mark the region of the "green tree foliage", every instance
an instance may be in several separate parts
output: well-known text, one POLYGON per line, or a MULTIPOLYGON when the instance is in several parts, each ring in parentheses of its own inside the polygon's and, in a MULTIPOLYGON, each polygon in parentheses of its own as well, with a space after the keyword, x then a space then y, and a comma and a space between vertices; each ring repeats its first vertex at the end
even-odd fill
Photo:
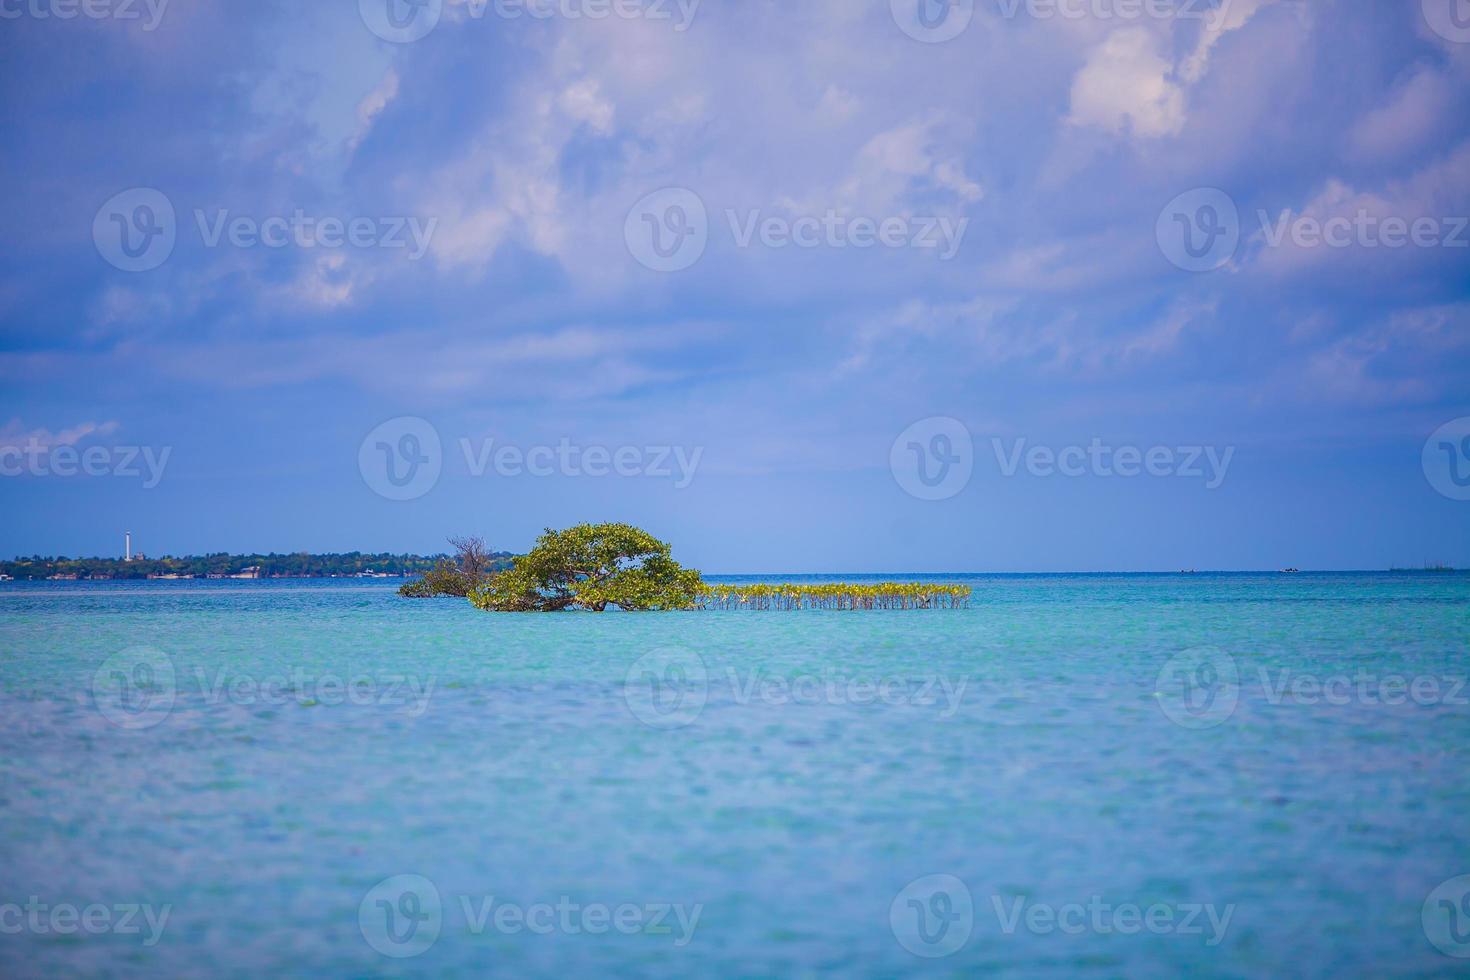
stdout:
POLYGON ((819 584, 785 583, 752 583, 705 585, 699 590, 697 605, 700 609, 735 610, 796 610, 811 609, 844 610, 963 608, 968 606, 972 591, 970 586, 935 583, 904 583, 886 582, 871 584, 831 583, 819 584))
POLYGON ((421 578, 400 587, 400 595, 413 598, 429 598, 441 596, 464 597, 484 584, 496 564, 496 558, 486 547, 481 537, 449 537, 449 542, 455 550, 455 558, 441 560, 421 578))
POLYGON ((625 610, 691 609, 702 584, 699 572, 683 568, 670 557, 670 546, 631 524, 592 524, 584 524, 562 531, 547 529, 527 555, 515 559, 513 568, 494 576, 483 586, 470 592, 469 600, 479 608, 490 611, 557 611, 576 608, 600 612, 613 605, 625 610))
POLYGON ((399 588, 400 595, 412 598, 432 598, 442 596, 465 597, 470 590, 469 581, 454 562, 444 559, 420 578, 405 584, 399 588))

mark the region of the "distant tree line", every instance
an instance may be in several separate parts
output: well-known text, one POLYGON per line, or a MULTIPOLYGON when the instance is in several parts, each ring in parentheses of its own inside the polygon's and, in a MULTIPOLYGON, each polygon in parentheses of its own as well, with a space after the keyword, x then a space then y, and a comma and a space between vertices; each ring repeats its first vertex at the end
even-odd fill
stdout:
MULTIPOLYGON (((16 579, 47 579, 58 576, 86 579, 145 579, 151 576, 173 575, 200 578, 237 575, 257 567, 261 578, 296 577, 341 577, 361 574, 422 575, 447 560, 448 556, 353 552, 347 553, 311 554, 301 552, 292 554, 263 554, 238 555, 220 553, 198 556, 143 558, 128 561, 118 558, 79 558, 31 556, 0 562, 0 573, 16 579)), ((511 567, 513 555, 503 552, 487 553, 482 556, 486 572, 511 567)))

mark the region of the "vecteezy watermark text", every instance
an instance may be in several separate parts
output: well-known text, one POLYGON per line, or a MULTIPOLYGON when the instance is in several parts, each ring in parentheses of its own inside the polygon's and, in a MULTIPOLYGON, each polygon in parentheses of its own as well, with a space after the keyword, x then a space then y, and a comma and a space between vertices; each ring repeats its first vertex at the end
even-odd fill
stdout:
POLYGON ((166 720, 181 697, 210 706, 224 705, 279 707, 294 704, 304 708, 348 705, 358 707, 402 708, 408 717, 421 717, 427 709, 437 678, 395 673, 384 675, 361 671, 342 674, 296 667, 288 671, 256 674, 198 667, 182 677, 168 653, 153 647, 134 646, 110 655, 94 672, 91 687, 95 707, 105 719, 120 728, 137 731, 151 728, 166 720), (195 681, 192 690, 186 681, 195 681))
MULTIPOLYGON (((1383 674, 1366 671, 1324 673, 1258 665, 1243 676, 1257 681, 1260 699, 1270 706, 1387 707, 1464 707, 1470 704, 1470 677, 1446 674, 1383 674)), ((1193 647, 1170 658, 1155 676, 1155 696, 1165 716, 1182 727, 1199 730, 1216 727, 1231 719, 1242 696, 1243 675, 1236 657, 1211 646, 1193 647)))
MULTIPOLYGON (((758 246, 770 249, 916 249, 936 252, 941 261, 951 260, 958 253, 969 225, 969 218, 940 215, 859 216, 831 207, 820 214, 768 213, 759 208, 744 210, 730 208, 723 211, 732 245, 742 249, 758 246)), ((711 224, 704 200, 688 188, 672 187, 655 191, 636 202, 625 217, 625 244, 636 261, 655 272, 677 272, 692 266, 704 255, 711 233, 711 224)))
MULTIPOLYGON (((1358 207, 1353 213, 1320 216, 1283 209, 1274 215, 1262 208, 1255 211, 1259 230, 1249 239, 1265 249, 1347 249, 1386 250, 1439 248, 1457 250, 1470 248, 1470 215, 1383 215, 1358 207)), ((1160 250, 1173 265, 1190 272, 1210 272, 1229 264, 1236 256, 1245 233, 1239 209, 1232 197, 1220 188, 1196 188, 1178 195, 1165 206, 1156 221, 1155 234, 1160 250)))
POLYGON ((414 874, 403 874, 384 879, 367 892, 360 903, 358 917, 359 930, 370 947, 385 956, 402 959, 420 955, 432 947, 444 929, 449 914, 458 912, 458 926, 474 937, 491 931, 503 935, 602 935, 610 933, 666 938, 678 949, 691 943, 704 908, 702 903, 580 901, 564 894, 554 900, 525 903, 509 901, 492 894, 459 894, 447 910, 437 886, 429 878, 414 874))
POLYGON ((901 30, 911 38, 926 43, 942 43, 956 38, 966 30, 973 19, 975 12, 976 0, 890 0, 890 9, 893 20, 901 30))
POLYGON ((1288 704, 1344 706, 1353 704, 1398 706, 1412 703, 1421 707, 1435 705, 1470 706, 1470 697, 1466 697, 1467 678, 1433 675, 1380 675, 1359 671, 1353 675, 1339 674, 1324 675, 1296 672, 1286 668, 1274 671, 1259 667, 1258 677, 1268 703, 1273 705, 1288 704))
POLYGON ((1236 907, 1233 903, 1218 908, 1214 903, 1152 903, 1145 906, 1133 902, 1110 903, 1098 895, 1090 896, 1086 902, 1070 902, 1057 905, 1029 900, 1026 896, 1003 897, 993 894, 991 904, 1002 932, 1010 936, 1020 928, 1037 935, 1063 934, 1078 935, 1086 933, 1132 935, 1137 934, 1203 936, 1205 947, 1216 947, 1223 941, 1236 907))
POLYGON ((78 476, 95 477, 141 478, 143 489, 154 489, 162 481, 173 447, 129 446, 105 446, 95 445, 83 448, 72 445, 49 445, 32 436, 23 445, 0 445, 0 477, 17 477, 21 476, 70 478, 78 476))
POLYGON ((962 678, 955 682, 946 676, 914 677, 894 675, 875 677, 848 676, 826 668, 818 674, 798 674, 793 676, 771 673, 761 669, 743 671, 726 667, 722 678, 736 704, 747 705, 755 703, 773 706, 796 705, 870 705, 939 707, 938 718, 951 718, 959 709, 969 680, 962 678))
MULTIPOLYGON (((410 261, 420 259, 427 252, 439 219, 404 216, 328 215, 312 214, 299 207, 290 213, 260 216, 235 213, 230 208, 195 209, 191 213, 199 242, 204 248, 269 249, 373 249, 402 250, 410 261)), ((170 198, 154 188, 131 188, 113 196, 100 207, 93 221, 93 242, 104 261, 125 272, 145 272, 159 267, 173 254, 179 234, 177 214, 170 198)))
POLYGON ((1435 491, 1451 500, 1470 501, 1470 417, 1461 417, 1445 423, 1436 429, 1425 442, 1421 456, 1422 467, 1426 480, 1435 491))
MULTIPOLYGON (((688 31, 702 0, 465 0, 458 7, 458 13, 466 19, 478 21, 490 14, 503 21, 547 21, 554 18, 571 21, 612 19, 672 22, 674 32, 688 31)), ((365 26, 379 38, 394 43, 410 43, 426 37, 438 24, 444 12, 445 0, 359 0, 359 12, 365 26)))
POLYGON ((236 248, 278 248, 294 247, 304 249, 377 248, 406 249, 409 260, 420 259, 427 250, 438 221, 434 216, 425 220, 415 216, 356 217, 317 216, 298 209, 290 215, 275 215, 259 218, 249 215, 233 215, 227 208, 210 212, 195 208, 193 215, 202 243, 208 248, 217 248, 223 243, 236 248))
POLYGON ((80 905, 68 902, 44 903, 39 896, 30 895, 24 903, 12 902, 0 903, 0 935, 22 934, 69 936, 76 934, 142 936, 142 947, 154 947, 162 937, 172 910, 171 903, 155 907, 146 903, 91 903, 80 905))
MULTIPOLYGON (((995 15, 1005 20, 1030 19, 1041 21, 1091 19, 1107 24, 1153 20, 1202 21, 1207 30, 1218 30, 1223 24, 1233 0, 992 0, 980 5, 982 9, 992 7, 995 15)), ((909 37, 925 43, 941 43, 952 40, 964 33, 974 19, 978 0, 890 0, 890 9, 894 22, 909 37)))
POLYGON ((426 711, 436 683, 435 676, 392 675, 316 673, 297 666, 288 673, 269 674, 259 677, 217 669, 211 674, 197 666, 193 672, 197 687, 206 704, 226 704, 277 707, 294 703, 302 707, 350 705, 357 706, 404 707, 407 717, 420 717, 426 711))
POLYGON ((956 876, 945 874, 931 874, 914 880, 900 890, 890 904, 889 924, 894 937, 903 948, 917 956, 933 959, 951 955, 965 946, 974 928, 974 906, 972 896, 966 884, 956 876))
POLYGON ((1426 24, 1438 35, 1448 41, 1460 44, 1470 44, 1470 9, 1466 5, 1465 0, 1421 0, 1421 9, 1426 24))
MULTIPOLYGON (((1096 894, 1083 901, 1055 904, 1034 901, 1024 895, 994 895, 989 900, 1001 933, 1008 936, 1022 930, 1036 935, 1135 934, 1202 936, 1207 947, 1216 947, 1224 940, 1236 907, 1233 903, 1220 906, 1211 903, 1111 902, 1096 894)), ((976 908, 969 888, 962 879, 950 874, 931 874, 914 880, 901 889, 890 904, 889 924, 895 938, 904 949, 923 958, 939 958, 954 954, 966 946, 976 926, 976 908)))
POLYGON ((1218 30, 1229 13, 1229 6, 1235 0, 994 0, 996 12, 1004 19, 1026 18, 1040 20, 1060 19, 1077 21, 1087 19, 1113 23, 1146 20, 1202 21, 1209 30, 1218 30))
POLYGON ((1447 956, 1459 959, 1470 958, 1470 873, 1446 880, 1432 890, 1421 907, 1421 924, 1426 937, 1434 947, 1447 956))
MULTIPOLYGON (((1114 445, 1096 436, 1085 444, 1050 446, 1030 443, 1026 438, 1003 439, 993 436, 991 446, 999 475, 1011 479, 1022 471, 1035 478, 1170 478, 1198 480, 1206 490, 1215 490, 1224 484, 1237 449, 1233 446, 1191 445, 1114 445)), ((975 448, 971 432, 961 421, 947 417, 932 417, 910 424, 891 445, 889 465, 896 482, 906 493, 920 500, 938 501, 956 496, 967 487, 975 467, 975 448)))
MULTIPOLYGON (((671 481, 675 489, 685 489, 693 482, 703 457, 703 447, 650 444, 613 446, 579 444, 564 436, 554 444, 519 445, 501 442, 492 437, 476 439, 462 437, 457 440, 466 474, 475 479, 491 474, 504 478, 635 478, 671 481)), ((373 429, 359 446, 358 467, 366 486, 388 500, 405 501, 420 498, 434 489, 444 468, 444 446, 437 429, 425 419, 405 416, 387 420, 373 429)))
POLYGON ((830 208, 821 216, 766 215, 759 209, 753 209, 742 215, 734 209, 726 209, 725 216, 736 247, 747 248, 754 244, 773 249, 792 247, 804 249, 829 248, 909 248, 938 250, 938 259, 948 261, 958 253, 970 219, 935 215, 874 217, 848 215, 830 208))
POLYGON ((623 698, 636 719, 658 729, 674 729, 694 723, 716 691, 734 704, 776 706, 880 706, 934 709, 939 720, 953 717, 961 706, 970 679, 933 675, 919 677, 904 675, 860 676, 827 668, 817 673, 782 674, 760 668, 743 670, 732 667, 712 672, 698 652, 678 647, 656 649, 638 659, 624 675, 623 698))
POLYGON ((1060 476, 1074 478, 1086 476, 1132 478, 1141 476, 1203 479, 1205 489, 1214 490, 1224 483, 1236 447, 1192 446, 1110 446, 1095 437, 1087 446, 1073 445, 1056 448, 1040 445, 1028 446, 1025 438, 1014 439, 1008 448, 1000 438, 992 438, 992 446, 1001 475, 1012 478, 1024 465, 1027 474, 1038 477, 1060 476))
POLYGON ((563 437, 556 445, 535 445, 523 448, 512 444, 497 445, 494 438, 482 439, 476 447, 469 438, 461 438, 460 445, 470 476, 481 477, 492 467, 495 475, 511 478, 527 475, 540 478, 556 476, 603 478, 608 476, 672 479, 675 489, 685 489, 692 482, 703 455, 703 447, 663 446, 580 446, 563 437))
POLYGON ((90 20, 145 21, 139 29, 151 32, 159 26, 170 0, 0 0, 0 20, 34 19, 67 21, 82 17, 90 20))

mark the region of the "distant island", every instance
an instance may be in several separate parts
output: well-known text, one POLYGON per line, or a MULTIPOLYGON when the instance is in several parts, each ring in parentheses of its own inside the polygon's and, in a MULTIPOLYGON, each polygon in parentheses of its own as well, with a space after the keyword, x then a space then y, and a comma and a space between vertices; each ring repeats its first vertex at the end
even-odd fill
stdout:
POLYGON ((705 583, 699 571, 685 568, 671 558, 671 546, 640 528, 624 523, 581 524, 562 530, 547 528, 527 554, 515 557, 509 569, 497 568, 481 537, 450 537, 456 557, 443 559, 424 576, 400 587, 399 594, 411 599, 462 598, 483 611, 503 613, 557 612, 572 610, 600 613, 612 607, 625 611, 719 610, 845 610, 965 608, 973 588, 959 584, 886 582, 874 583, 744 583, 737 585, 705 583))
MULTIPOLYGON (((0 579, 31 580, 80 580, 322 578, 362 577, 367 578, 409 577, 426 573, 448 558, 448 554, 428 555, 352 552, 317 554, 300 552, 291 554, 260 554, 238 555, 220 553, 198 556, 148 558, 137 554, 130 559, 116 558, 19 557, 10 561, 0 561, 0 579)), ((498 570, 511 567, 513 555, 505 551, 487 554, 488 567, 498 570)))

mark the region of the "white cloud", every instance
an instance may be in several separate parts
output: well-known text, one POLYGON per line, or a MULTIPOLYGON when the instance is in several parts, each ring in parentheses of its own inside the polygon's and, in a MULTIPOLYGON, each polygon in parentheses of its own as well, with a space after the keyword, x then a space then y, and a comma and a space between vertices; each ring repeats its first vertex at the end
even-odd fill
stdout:
MULTIPOLYGON (((899 57, 921 67, 931 56, 882 32, 871 31, 872 19, 833 4, 818 8, 761 7, 737 16, 701 10, 702 16, 727 18, 705 30, 676 33, 665 23, 621 20, 558 23, 522 50, 534 65, 509 79, 503 111, 425 177, 426 201, 417 210, 442 219, 431 249, 440 263, 482 276, 500 249, 511 242, 557 260, 580 293, 601 295, 647 281, 624 248, 623 225, 630 205, 660 187, 688 187, 700 195, 718 224, 726 208, 822 215, 830 210, 879 218, 920 213, 953 215, 983 198, 982 180, 973 174, 965 149, 973 137, 973 114, 948 109, 974 101, 960 86, 917 108, 900 78, 881 67, 899 57), (576 148, 577 174, 568 176, 569 150, 576 148), (589 132, 603 142, 588 147, 589 132)), ((763 262, 748 252, 748 276, 790 276, 787 262, 763 262)))
POLYGON ((1184 126, 1186 105, 1183 91, 1173 79, 1173 65, 1163 56, 1161 39, 1147 29, 1139 27, 1116 31, 1094 50, 1073 81, 1069 122, 1078 126, 1096 126, 1114 133, 1129 133, 1145 137, 1176 135, 1184 126))
POLYGON ((1178 73, 1183 82, 1191 85, 1199 81, 1207 72, 1211 53, 1225 34, 1245 26, 1260 9, 1273 3, 1276 0, 1223 0, 1215 15, 1204 19, 1196 45, 1192 53, 1180 65, 1178 73))
POLYGON ((1093 126, 1111 133, 1153 138, 1179 135, 1187 120, 1188 92, 1207 75, 1212 52, 1224 36, 1245 26, 1258 11, 1276 0, 1226 0, 1214 14, 1204 18, 1171 17, 1162 27, 1135 26, 1116 30, 1093 49, 1072 82, 1069 122, 1077 126, 1093 126), (1198 35, 1190 53, 1176 61, 1168 52, 1176 42, 1174 34, 1198 26, 1198 35))
POLYGON ((371 281, 371 274, 359 265, 349 266, 346 256, 339 252, 317 256, 302 269, 295 280, 281 292, 284 300, 304 303, 322 309, 332 309, 352 302, 356 287, 371 281))
POLYGON ((1349 136, 1349 144, 1356 156, 1372 160, 1393 159, 1414 152, 1431 136, 1436 127, 1445 121, 1454 101, 1454 86, 1443 72, 1431 66, 1421 65, 1399 85, 1386 103, 1364 115, 1353 128, 1349 136))
POLYGON ((1470 305, 1459 304, 1402 310, 1331 341, 1308 356, 1302 370, 1288 382, 1293 393, 1304 400, 1354 404, 1367 407, 1424 402, 1460 394, 1454 378, 1443 369, 1470 348, 1470 334, 1465 329, 1470 320, 1470 305))
POLYGON ((116 421, 85 421, 71 427, 54 432, 45 428, 26 428, 19 418, 14 418, 0 429, 0 450, 12 450, 38 447, 43 450, 64 446, 75 446, 89 437, 109 435, 120 427, 116 421))
POLYGON ((1167 353, 1176 347, 1184 333, 1191 325, 1214 316, 1218 310, 1219 302, 1218 297, 1205 300, 1182 299, 1171 306, 1164 316, 1142 331, 1123 338, 1119 344, 1116 351, 1121 360, 1145 360, 1167 353))
POLYGON ((374 121, 399 95, 400 77, 395 68, 390 67, 376 87, 359 102, 356 112, 357 120, 357 128, 348 141, 349 150, 355 150, 371 129, 374 121))
MULTIPOLYGON (((1329 179, 1315 196, 1299 208, 1264 215, 1267 227, 1253 231, 1248 241, 1259 267, 1274 274, 1286 274, 1315 267, 1343 264, 1356 275, 1368 269, 1386 272, 1407 265, 1419 266, 1440 256, 1463 257, 1469 249, 1452 241, 1470 241, 1470 230, 1463 221, 1470 212, 1470 140, 1405 179, 1389 181, 1376 190, 1360 190, 1337 178, 1329 179), (1423 241, 1433 244, 1415 244, 1402 228, 1389 233, 1383 224, 1391 218, 1412 230, 1416 221, 1426 222, 1423 241), (1336 221, 1334 245, 1323 230, 1329 221, 1336 221)), ((1260 214, 1242 215, 1243 221, 1258 221, 1260 214)))
POLYGON ((908 122, 872 136, 858 151, 847 175, 834 184, 805 189, 799 196, 783 195, 780 204, 795 213, 820 214, 831 208, 844 213, 860 213, 874 217, 913 213, 917 200, 924 199, 927 211, 940 210, 956 217, 968 205, 981 201, 985 195, 981 186, 966 175, 958 146, 959 140, 940 114, 930 114, 926 119, 908 122), (948 203, 937 210, 932 199, 936 193, 948 203))
POLYGON ((592 130, 600 135, 607 135, 613 130, 614 108, 611 102, 601 95, 599 83, 594 79, 589 78, 577 81, 563 89, 558 100, 559 109, 570 119, 586 123, 592 130))

